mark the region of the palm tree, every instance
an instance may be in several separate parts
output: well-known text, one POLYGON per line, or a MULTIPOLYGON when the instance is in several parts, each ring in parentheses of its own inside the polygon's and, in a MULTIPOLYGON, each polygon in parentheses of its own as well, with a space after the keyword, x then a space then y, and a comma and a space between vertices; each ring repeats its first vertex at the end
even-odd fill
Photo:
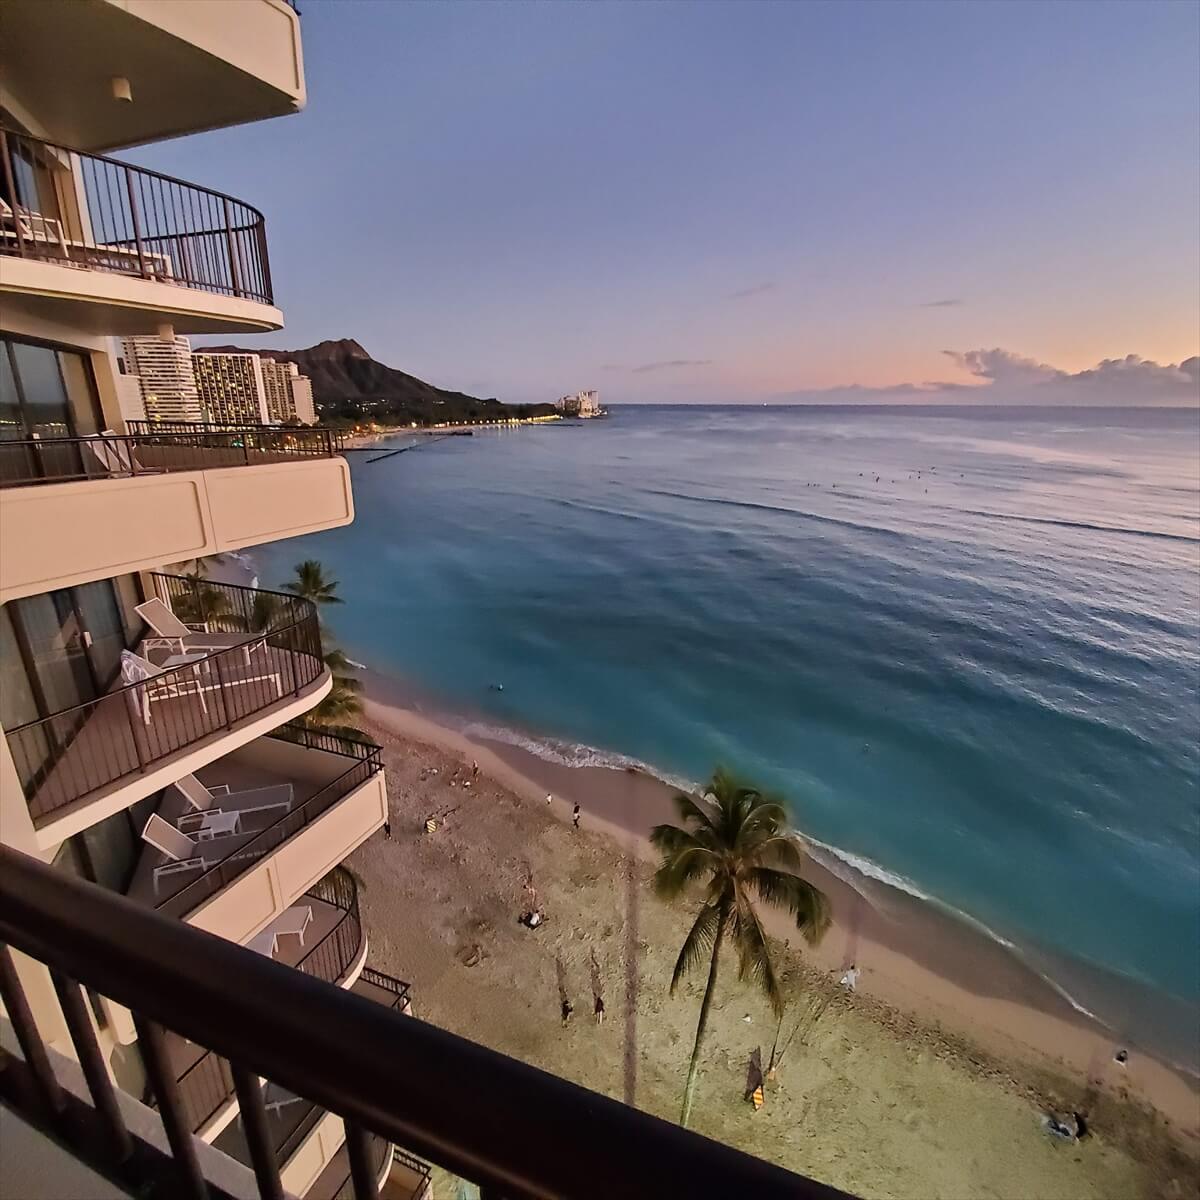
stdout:
POLYGON ((830 925, 829 901, 825 894, 798 875, 804 857, 781 803, 717 767, 702 799, 680 794, 673 799, 684 827, 668 824, 656 825, 650 836, 662 858, 654 879, 655 891, 666 900, 679 898, 693 882, 705 882, 704 900, 678 956, 670 986, 672 995, 683 976, 707 955, 710 962, 682 1104, 681 1124, 687 1126, 692 1109, 701 1051, 717 980, 721 949, 728 935, 739 958, 738 978, 759 984, 778 1015, 783 1012, 784 1002, 754 900, 788 912, 808 943, 817 944, 830 925))
POLYGON ((319 704, 305 715, 308 722, 321 726, 353 729, 353 721, 362 714, 362 704, 358 693, 361 687, 360 682, 354 677, 334 675, 331 690, 319 704))
POLYGON ((323 566, 318 560, 305 560, 295 566, 295 578, 282 585, 284 590, 304 598, 319 606, 343 603, 342 598, 336 595, 337 581, 327 577, 323 566))

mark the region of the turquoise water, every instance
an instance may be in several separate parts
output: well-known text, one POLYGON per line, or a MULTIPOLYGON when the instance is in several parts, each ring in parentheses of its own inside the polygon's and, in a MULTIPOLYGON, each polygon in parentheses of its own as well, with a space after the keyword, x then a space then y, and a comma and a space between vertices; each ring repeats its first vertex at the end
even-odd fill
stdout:
POLYGON ((1039 959, 1078 999, 1132 1037, 1164 1018, 1145 997, 1174 995, 1171 1020, 1184 1030, 1174 1055, 1194 1061, 1194 1012, 1200 993, 1200 423, 1196 411, 726 408, 619 408, 608 421, 452 438, 376 463, 353 454, 357 520, 352 527, 254 552, 264 583, 276 582, 299 557, 319 556, 339 579, 347 605, 330 615, 349 651, 545 755, 581 761, 639 760, 674 778, 700 779, 719 761, 787 794, 797 827, 880 875, 965 913, 1039 959))

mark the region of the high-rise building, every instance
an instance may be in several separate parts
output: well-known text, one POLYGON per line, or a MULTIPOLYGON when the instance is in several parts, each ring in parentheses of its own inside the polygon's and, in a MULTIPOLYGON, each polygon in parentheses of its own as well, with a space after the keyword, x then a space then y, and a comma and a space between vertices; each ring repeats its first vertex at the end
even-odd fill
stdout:
POLYGON ((295 421, 295 411, 292 390, 292 379, 298 375, 298 369, 293 363, 276 361, 269 358, 261 358, 260 365, 263 382, 265 402, 269 420, 276 423, 287 423, 295 421))
POLYGON ((295 417, 301 424, 310 425, 317 423, 317 417, 314 401, 311 378, 297 373, 291 380, 291 387, 295 417))
MULTIPOLYGON (((407 987, 373 969, 353 879, 338 864, 385 823, 388 798, 378 751, 353 738, 294 727, 333 687, 314 604, 195 578, 172 564, 347 524, 354 518, 350 471, 329 438, 299 428, 274 439, 200 426, 128 435, 125 413, 171 422, 267 422, 263 370, 258 355, 189 355, 188 334, 240 337, 281 329, 265 255, 270 225, 256 208, 206 187, 148 172, 117 157, 120 148, 295 112, 305 101, 299 15, 286 0, 89 0, 72 5, 4 0, 0 59, 0 186, 8 215, 0 244, 0 359, 5 437, 0 479, 0 840, 5 860, 49 871, 52 886, 86 889, 94 904, 133 906, 173 946, 189 924, 332 986, 359 989, 399 1010, 407 987), (215 611, 228 619, 210 636, 199 623, 215 611)), ((23 1049, 36 1039, 38 1082, 27 1094, 7 1068, 0 1105, 48 1086, 40 1066, 93 1085, 70 1105, 21 1108, 30 1122, 65 1134, 53 1147, 4 1110, 4 1167, 36 1151, 45 1193, 0 1180, 1 1194, 244 1196, 272 1169, 279 1177, 264 1195, 365 1195, 364 1177, 422 1195, 429 1172, 413 1159, 395 1167, 389 1142, 359 1128, 354 1183, 344 1119, 189 1040, 182 1005, 142 990, 154 1018, 130 994, 80 988, 43 965, 123 929, 120 916, 82 928, 91 910, 82 893, 58 911, 71 931, 17 954, 0 945, 0 992, 23 1049), (81 1178, 64 1147, 123 1183, 81 1178), (99 1141, 77 1134, 80 1105, 108 1132, 99 1141), (106 1139, 123 1176, 88 1157, 106 1139)), ((0 899, 1 940, 15 946, 7 891, 0 899)), ((154 961, 176 973, 191 965, 163 950, 154 961)), ((224 1010, 219 995, 201 1005, 218 1027, 224 1010)), ((240 987, 235 968, 222 985, 235 997, 240 987)))
POLYGON ((122 345, 127 374, 137 378, 146 419, 152 422, 195 422, 205 420, 194 375, 190 342, 185 336, 176 336, 167 341, 158 336, 133 336, 124 339, 122 345))
POLYGON ((216 353, 196 352, 191 360, 201 404, 209 422, 220 424, 269 424, 272 420, 268 407, 262 359, 258 355, 250 353, 216 353))

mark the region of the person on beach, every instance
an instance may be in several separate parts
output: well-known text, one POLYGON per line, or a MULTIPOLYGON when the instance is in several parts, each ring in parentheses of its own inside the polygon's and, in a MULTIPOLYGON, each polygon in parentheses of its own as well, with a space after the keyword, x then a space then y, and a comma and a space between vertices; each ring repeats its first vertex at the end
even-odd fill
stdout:
POLYGON ((546 802, 548 806, 552 804, 552 794, 548 792, 546 795, 546 802))
POLYGON ((385 840, 392 840, 392 833, 390 821, 385 821, 383 827, 385 838, 385 840))
POLYGON ((851 991, 855 991, 858 977, 860 972, 856 965, 852 963, 849 968, 841 978, 840 983, 844 987, 851 991))
POLYGON ((477 761, 472 760, 472 780, 477 779, 479 772, 479 766, 477 761))
POLYGON ((572 816, 574 829, 579 831, 580 823, 581 810, 580 806, 577 802, 573 808, 573 812, 572 816))
POLYGON ((604 999, 598 993, 594 999, 594 1014, 596 1025, 602 1025, 605 1011, 604 999))
POLYGON ((561 1022, 563 1027, 567 1028, 573 1009, 573 1007, 568 999, 564 998, 561 1003, 561 1022))

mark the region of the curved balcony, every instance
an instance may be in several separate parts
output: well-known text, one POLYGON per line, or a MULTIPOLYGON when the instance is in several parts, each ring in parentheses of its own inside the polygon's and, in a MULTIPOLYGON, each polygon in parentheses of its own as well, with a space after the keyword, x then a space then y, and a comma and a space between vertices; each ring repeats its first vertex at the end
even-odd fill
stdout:
POLYGON ((124 162, 58 145, 12 130, 0 129, 0 176, 7 196, 0 208, 0 254, 23 263, 5 268, 3 288, 32 313, 48 317, 76 317, 75 323, 109 334, 151 332, 165 322, 183 333, 278 329, 283 321, 274 304, 263 216, 259 210, 234 197, 124 162))
MULTIPOLYGON (((359 914, 356 883, 350 873, 340 866, 304 894, 298 904, 312 910, 311 923, 302 935, 283 933, 274 938, 273 959, 316 978, 348 988, 357 978, 365 958, 366 942, 359 914)), ((194 1133, 220 1126, 221 1119, 229 1115, 236 1101, 232 1074, 226 1058, 173 1034, 168 1038, 168 1050, 177 1076, 185 1116, 194 1133)), ((287 1093, 280 1093, 275 1129, 279 1148, 289 1147, 292 1153, 307 1132, 296 1132, 310 1118, 307 1109, 288 1104, 287 1093)))
POLYGON ((157 594, 181 622, 206 626, 208 632, 178 639, 148 638, 142 645, 143 655, 129 658, 114 689, 95 699, 8 731, 6 738, 39 836, 61 839, 142 798, 313 706, 328 687, 329 673, 324 662, 316 606, 292 594, 208 582, 201 579, 153 574, 157 594), (92 806, 102 799, 109 801, 102 811, 92 806))

